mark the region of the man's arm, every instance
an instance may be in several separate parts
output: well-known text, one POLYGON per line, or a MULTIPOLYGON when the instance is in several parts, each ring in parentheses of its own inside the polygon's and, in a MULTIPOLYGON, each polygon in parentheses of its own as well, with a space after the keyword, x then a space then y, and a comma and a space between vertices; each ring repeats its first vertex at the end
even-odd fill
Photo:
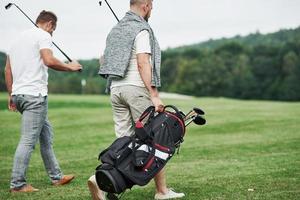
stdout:
POLYGON ((141 54, 137 54, 137 58, 138 70, 140 74, 141 78, 144 83, 145 87, 146 87, 150 94, 151 100, 153 103, 155 107, 155 110, 159 112, 162 112, 164 107, 163 104, 164 103, 160 100, 159 95, 157 88, 152 86, 151 84, 152 76, 152 67, 150 63, 150 54, 146 53, 139 53, 141 54))
POLYGON ((16 107, 14 103, 12 101, 12 95, 11 97, 12 89, 13 79, 12 74, 10 60, 8 54, 7 56, 5 70, 5 80, 8 93, 8 109, 12 111, 16 111, 16 107))
POLYGON ((53 54, 52 50, 48 49, 41 49, 40 52, 42 59, 45 65, 48 66, 48 67, 58 71, 78 71, 82 69, 82 66, 76 61, 75 61, 68 63, 67 64, 62 62, 53 56, 53 54))

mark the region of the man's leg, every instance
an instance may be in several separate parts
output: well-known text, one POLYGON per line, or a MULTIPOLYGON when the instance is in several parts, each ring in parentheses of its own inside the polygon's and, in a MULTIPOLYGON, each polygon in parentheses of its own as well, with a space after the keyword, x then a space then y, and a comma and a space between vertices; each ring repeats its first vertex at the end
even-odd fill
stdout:
POLYGON ((32 152, 39 137, 42 127, 42 122, 45 120, 44 109, 40 104, 40 99, 37 97, 32 97, 21 95, 17 97, 18 109, 22 114, 21 133, 21 137, 17 148, 15 153, 13 166, 12 175, 10 186, 11 189, 19 189, 26 185, 26 173, 29 163, 32 152))
MULTIPOLYGON (((123 93, 126 98, 126 100, 130 106, 131 114, 134 121, 135 122, 138 120, 141 115, 148 107, 153 105, 151 100, 150 97, 149 93, 146 88, 131 86, 126 86, 126 89, 124 86, 123 91, 123 93)), ((155 177, 154 179, 156 187, 156 191, 160 193, 167 193, 168 189, 166 183, 166 179, 164 171, 164 169, 162 169, 155 177)))
POLYGON ((48 101, 47 96, 42 98, 43 99, 42 104, 46 109, 45 110, 45 114, 46 116, 44 121, 42 130, 40 136, 40 149, 42 158, 47 172, 49 176, 52 181, 52 184, 56 186, 61 185, 67 184, 72 181, 75 177, 74 175, 63 175, 60 168, 54 153, 53 146, 53 131, 50 123, 48 120, 48 101))
POLYGON ((116 87, 111 90, 111 101, 113 113, 113 117, 115 129, 115 131, 117 138, 125 136, 130 136, 134 134, 133 120, 132 117, 130 110, 130 106, 126 101, 124 97, 124 93, 122 93, 122 88, 120 87, 116 87))
POLYGON ((63 175, 60 168, 53 150, 53 134, 51 125, 48 120, 49 119, 46 119, 40 136, 40 150, 41 154, 44 164, 46 170, 49 176, 52 181, 59 180, 61 179, 63 175))
MULTIPOLYGON (((141 115, 148 107, 153 105, 148 91, 146 88, 131 86, 127 86, 122 88, 123 95, 126 97, 126 101, 130 107, 131 114, 134 121, 135 122, 138 120, 141 115)), ((164 199, 179 198, 184 196, 184 194, 182 193, 177 193, 168 188, 167 187, 166 181, 165 170, 163 169, 154 177, 154 181, 156 186, 156 192, 155 199, 164 199)))
MULTIPOLYGON (((111 101, 113 113, 113 117, 115 125, 115 133, 117 137, 129 136, 133 134, 134 130, 132 126, 132 121, 131 116, 128 105, 127 106, 125 102, 122 98, 122 96, 120 92, 119 87, 115 87, 117 88, 112 88, 111 93, 111 101)), ((105 198, 104 192, 98 187, 95 177, 95 175, 94 175, 89 178, 88 182, 88 186, 93 200, 104 200, 105 198)))
POLYGON ((168 192, 168 190, 166 182, 165 172, 164 168, 154 177, 154 181, 156 186, 156 193, 160 193, 164 194, 168 192))

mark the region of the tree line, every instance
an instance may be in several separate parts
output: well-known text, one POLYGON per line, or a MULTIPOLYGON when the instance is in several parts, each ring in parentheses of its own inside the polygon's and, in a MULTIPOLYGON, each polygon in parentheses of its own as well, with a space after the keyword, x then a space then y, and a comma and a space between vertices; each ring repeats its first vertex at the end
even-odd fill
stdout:
POLYGON ((277 46, 259 45, 251 47, 235 42, 227 43, 213 50, 187 49, 179 53, 175 51, 171 50, 164 52, 162 73, 164 89, 165 91, 176 92, 198 96, 218 96, 246 99, 294 100, 300 100, 300 39, 298 42, 288 43, 281 46, 277 46))
MULTIPOLYGON (((259 33, 251 34, 245 37, 238 36, 227 39, 212 40, 198 44, 169 49, 162 52, 162 86, 161 91, 169 92, 173 92, 197 96, 203 96, 226 97, 244 99, 260 99, 275 100, 296 101, 300 101, 300 26, 299 28, 288 30, 282 30, 275 33, 263 35, 259 33)), ((49 92, 54 93, 95 94, 104 93, 106 83, 105 80, 98 76, 99 63, 97 59, 80 61, 85 68, 81 73, 62 73, 49 70, 49 92)), ((3 68, 5 59, 5 55, 0 52, 0 71, 1 75, 0 84, 0 91, 5 91, 3 73, 3 68)))

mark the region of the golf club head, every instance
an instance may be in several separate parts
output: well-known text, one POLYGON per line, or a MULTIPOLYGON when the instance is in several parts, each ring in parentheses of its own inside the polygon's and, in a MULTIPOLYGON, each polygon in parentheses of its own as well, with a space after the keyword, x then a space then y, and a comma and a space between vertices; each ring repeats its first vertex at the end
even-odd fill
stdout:
POLYGON ((193 108, 193 109, 196 113, 200 115, 204 115, 206 113, 204 111, 199 108, 195 108, 197 107, 193 108))
POLYGON ((206 122, 205 118, 201 117, 203 116, 197 115, 194 120, 193 120, 195 124, 199 125, 203 125, 207 123, 206 122))
POLYGON ((14 3, 8 3, 5 7, 6 10, 10 8, 13 4, 14 3))

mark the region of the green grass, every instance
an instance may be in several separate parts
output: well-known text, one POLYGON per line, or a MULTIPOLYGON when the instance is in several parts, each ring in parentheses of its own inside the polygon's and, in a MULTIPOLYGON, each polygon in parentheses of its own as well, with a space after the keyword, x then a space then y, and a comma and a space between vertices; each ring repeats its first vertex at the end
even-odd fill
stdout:
MULTIPOLYGON (((208 124, 202 127, 194 125, 189 126, 184 142, 180 150, 180 154, 173 157, 167 165, 167 179, 168 185, 186 194, 185 199, 195 200, 206 199, 300 199, 300 103, 293 103, 262 101, 245 101, 217 98, 197 98, 189 100, 164 99, 165 104, 173 104, 186 112, 197 105, 206 111, 208 124), (249 192, 248 189, 255 189, 249 192)), ((16 199, 25 200, 50 199, 55 200, 59 199, 80 200, 90 199, 86 183, 89 176, 94 173, 94 169, 98 164, 97 158, 99 151, 107 147, 115 138, 109 96, 49 95, 49 117, 55 130, 54 148, 61 167, 65 174, 74 173, 77 177, 72 184, 61 187, 52 187, 43 166, 38 144, 33 154, 27 174, 28 182, 41 190, 37 193, 31 194, 10 194, 8 191, 13 158, 15 149, 19 139, 20 114, 8 112, 6 108, 6 95, 0 93, 0 199, 16 199)), ((152 182, 144 187, 135 187, 130 191, 126 192, 122 199, 131 200, 144 199, 153 199, 154 193, 154 183, 152 182)))

